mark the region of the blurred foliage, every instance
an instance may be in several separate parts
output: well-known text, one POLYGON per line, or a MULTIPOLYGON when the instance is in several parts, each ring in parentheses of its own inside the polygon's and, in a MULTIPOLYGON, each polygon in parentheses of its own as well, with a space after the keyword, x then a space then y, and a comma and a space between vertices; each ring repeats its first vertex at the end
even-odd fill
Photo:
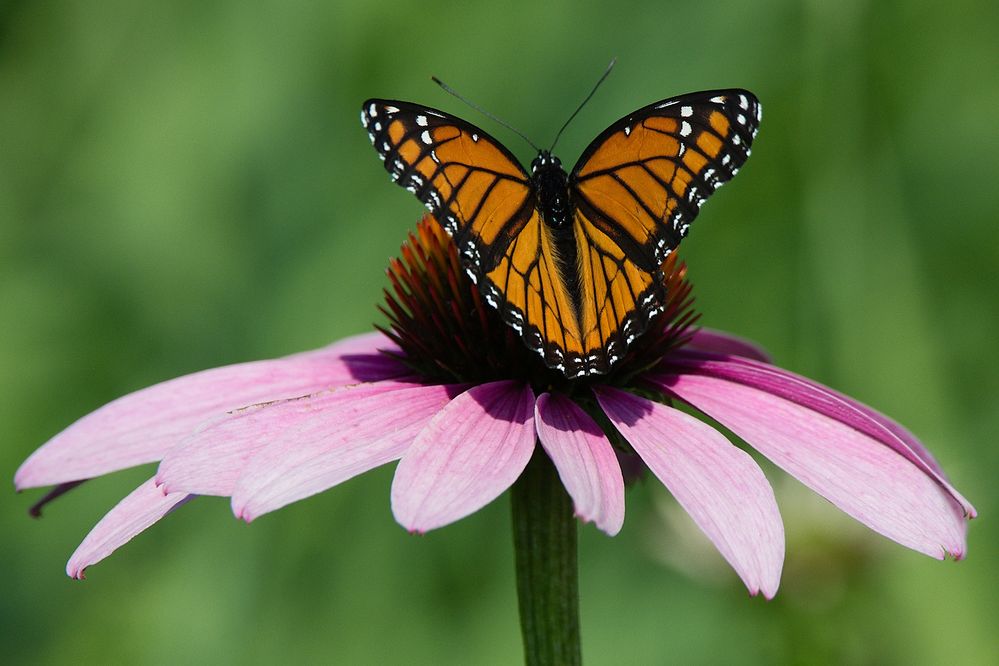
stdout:
MULTIPOLYGON (((368 96, 396 97, 440 106, 494 130, 526 161, 532 156, 523 143, 432 86, 433 73, 544 144, 614 55, 617 70, 561 140, 559 153, 567 163, 609 122, 652 100, 704 87, 745 86, 760 95, 766 112, 753 157, 738 179, 708 203, 684 249, 705 324, 737 332, 767 345, 779 364, 816 378, 894 415, 922 436, 984 518, 971 524, 967 562, 941 564, 874 536, 771 468, 790 539, 782 591, 773 603, 751 598, 655 482, 631 489, 624 533, 610 540, 588 526, 580 533, 584 651, 589 663, 999 663, 993 619, 999 615, 996 566, 999 403, 999 304, 994 280, 999 259, 996 109, 999 105, 999 5, 983 1, 911 2, 765 0, 754 3, 418 3, 60 2, 0 3, 0 421, 3 425, 2 475, 7 478, 33 449, 75 419, 118 395, 195 369, 300 351, 371 327, 387 262, 423 210, 409 195, 390 185, 358 122, 359 103, 368 96)), ((2 500, 0 650, 7 663, 515 663, 520 657, 507 500, 424 538, 411 537, 391 520, 388 467, 245 526, 232 518, 224 499, 187 505, 74 583, 62 574, 65 559, 103 512, 152 472, 148 467, 95 480, 50 507, 40 524, 25 515, 38 491, 2 500)))

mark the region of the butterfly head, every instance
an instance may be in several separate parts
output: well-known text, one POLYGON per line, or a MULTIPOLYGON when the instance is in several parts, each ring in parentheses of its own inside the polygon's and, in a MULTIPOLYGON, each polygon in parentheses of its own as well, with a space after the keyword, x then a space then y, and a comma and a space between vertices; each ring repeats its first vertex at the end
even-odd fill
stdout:
POLYGON ((540 172, 552 170, 558 171, 563 170, 561 162, 558 158, 552 155, 546 150, 542 150, 536 158, 532 161, 531 168, 532 174, 536 175, 540 172))

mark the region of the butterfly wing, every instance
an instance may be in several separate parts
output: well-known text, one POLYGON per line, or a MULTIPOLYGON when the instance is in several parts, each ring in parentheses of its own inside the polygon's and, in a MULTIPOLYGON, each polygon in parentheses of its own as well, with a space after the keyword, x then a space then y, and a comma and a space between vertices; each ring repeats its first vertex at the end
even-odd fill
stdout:
POLYGON ((550 367, 563 368, 567 356, 578 357, 582 349, 575 306, 559 263, 553 237, 538 213, 536 196, 529 177, 506 147, 472 124, 438 110, 401 101, 369 100, 363 106, 361 120, 393 180, 417 196, 454 239, 468 274, 479 286, 484 296, 521 335, 528 346, 541 354, 550 367))
POLYGON ((606 372, 663 307, 661 264, 684 236, 706 198, 735 175, 747 159, 761 119, 761 107, 755 96, 744 90, 733 89, 694 93, 654 103, 622 118, 597 137, 584 152, 570 176, 581 290, 580 322, 587 372, 606 372))

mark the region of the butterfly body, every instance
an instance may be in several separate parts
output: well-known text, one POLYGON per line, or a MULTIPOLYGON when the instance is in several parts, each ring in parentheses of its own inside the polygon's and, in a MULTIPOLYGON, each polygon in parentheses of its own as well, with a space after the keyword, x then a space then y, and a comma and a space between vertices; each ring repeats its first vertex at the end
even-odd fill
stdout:
POLYGON ((570 196, 568 182, 568 176, 561 164, 560 160, 546 151, 541 151, 538 157, 532 162, 531 179, 538 201, 537 207, 545 224, 554 229, 567 228, 571 222, 570 196))
POLYGON ((736 89, 687 94, 646 106, 612 124, 591 143, 570 173, 547 151, 540 151, 527 173, 506 147, 469 122, 434 109, 402 101, 368 100, 362 109, 362 122, 392 179, 417 196, 454 239, 468 275, 479 285, 484 297, 542 358, 546 364, 572 378, 609 372, 667 301, 661 265, 685 235, 701 204, 715 189, 734 176, 747 157, 760 120, 760 104, 750 92, 736 89))

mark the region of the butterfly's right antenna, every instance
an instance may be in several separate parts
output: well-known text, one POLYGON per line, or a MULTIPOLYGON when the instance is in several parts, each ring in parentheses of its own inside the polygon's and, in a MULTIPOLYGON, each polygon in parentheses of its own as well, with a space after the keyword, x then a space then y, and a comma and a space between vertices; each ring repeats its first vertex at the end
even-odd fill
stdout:
POLYGON ((570 123, 593 96, 599 87, 609 74, 616 63, 616 57, 611 60, 605 71, 596 83, 591 91, 560 129, 555 138, 549 151, 549 153, 553 151, 562 133, 570 123))
POLYGON ((431 76, 432 80, 445 91, 457 98, 472 108, 513 132, 523 139, 533 148, 540 153, 541 149, 537 146, 525 135, 510 125, 461 95, 452 88, 443 82, 435 76, 431 76))

